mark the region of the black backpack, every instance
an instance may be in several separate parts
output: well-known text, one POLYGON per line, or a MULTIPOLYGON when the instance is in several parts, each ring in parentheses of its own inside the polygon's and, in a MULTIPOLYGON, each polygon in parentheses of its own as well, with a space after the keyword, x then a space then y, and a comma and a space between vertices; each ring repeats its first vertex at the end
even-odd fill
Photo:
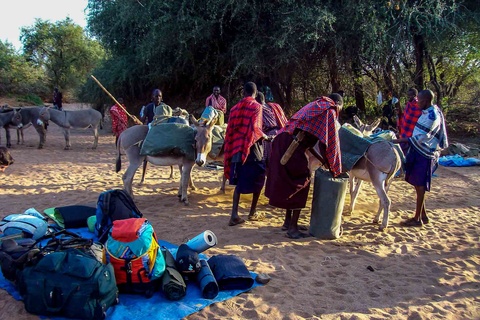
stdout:
POLYGON ((108 233, 113 225, 113 221, 131 218, 140 218, 144 216, 137 207, 128 193, 122 189, 113 189, 102 192, 99 196, 97 203, 95 233, 101 243, 105 243, 108 238, 108 233))

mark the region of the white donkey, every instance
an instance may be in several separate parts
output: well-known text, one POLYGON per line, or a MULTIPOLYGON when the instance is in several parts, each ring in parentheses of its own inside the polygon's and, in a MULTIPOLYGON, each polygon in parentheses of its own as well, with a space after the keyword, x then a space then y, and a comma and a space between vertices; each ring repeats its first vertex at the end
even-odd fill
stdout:
POLYGON ((178 165, 181 170, 181 174, 180 185, 178 193, 179 200, 187 205, 189 204, 187 188, 190 180, 193 167, 196 164, 202 167, 206 162, 206 158, 212 147, 212 130, 214 125, 214 121, 207 125, 199 125, 195 118, 191 117, 191 121, 196 129, 195 140, 196 160, 191 160, 185 156, 146 156, 140 154, 142 141, 144 141, 148 132, 148 126, 144 125, 135 125, 125 130, 119 137, 117 145, 116 173, 121 170, 121 156, 120 151, 123 147, 129 161, 129 165, 122 177, 124 185, 124 189, 133 197, 132 182, 137 169, 143 164, 145 158, 149 162, 155 165, 164 166, 171 166, 178 165))
MULTIPOLYGON (((350 205, 350 214, 354 212, 355 203, 363 181, 367 181, 372 183, 380 200, 378 210, 373 222, 378 224, 383 207, 383 216, 382 223, 378 229, 385 230, 388 226, 389 214, 391 205, 391 201, 387 193, 395 175, 402 166, 402 160, 397 150, 391 142, 385 141, 372 144, 369 148, 364 156, 360 158, 349 173, 350 191, 351 202, 350 205)), ((366 125, 362 123, 358 117, 354 116, 354 121, 357 127, 365 136, 369 136, 376 128, 380 122, 379 121, 372 125, 366 125)))
MULTIPOLYGON (((357 197, 363 181, 371 182, 373 185, 379 198, 379 207, 373 222, 379 224, 381 212, 383 208, 383 217, 382 222, 379 228, 382 231, 388 227, 388 223, 391 201, 387 194, 388 190, 396 172, 401 168, 401 158, 397 151, 392 143, 385 140, 386 141, 376 142, 370 146, 364 156, 360 158, 349 172, 350 198, 351 200, 349 214, 353 213, 357 197)), ((380 120, 370 125, 363 124, 358 117, 354 116, 354 120, 357 127, 365 136, 369 136, 376 128, 380 122, 380 120)), ((310 168, 313 169, 320 165, 319 161, 311 154, 307 151, 310 168)), ((315 147, 315 152, 320 153, 318 143, 315 147)))

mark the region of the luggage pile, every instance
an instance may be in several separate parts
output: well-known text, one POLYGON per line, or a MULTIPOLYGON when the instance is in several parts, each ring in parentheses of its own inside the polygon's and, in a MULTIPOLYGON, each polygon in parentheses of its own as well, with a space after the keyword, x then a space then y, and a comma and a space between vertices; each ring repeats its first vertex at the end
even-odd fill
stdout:
POLYGON ((138 209, 132 199, 124 190, 114 189, 101 192, 95 205, 89 206, 76 205, 45 209, 46 218, 32 208, 21 214, 11 214, 0 220, 0 267, 5 279, 13 283, 23 300, 26 310, 33 314, 50 317, 56 316, 80 319, 106 319, 108 309, 119 302, 119 293, 138 294, 150 298, 157 293, 172 301, 180 300, 187 295, 187 282, 192 282, 199 286, 203 299, 215 299, 220 290, 247 289, 253 285, 254 281, 242 260, 236 256, 220 255, 208 259, 201 253, 217 244, 216 236, 209 229, 180 245, 176 251, 161 246, 151 224, 138 209), (73 225, 87 228, 97 240, 83 237, 64 228, 73 225))

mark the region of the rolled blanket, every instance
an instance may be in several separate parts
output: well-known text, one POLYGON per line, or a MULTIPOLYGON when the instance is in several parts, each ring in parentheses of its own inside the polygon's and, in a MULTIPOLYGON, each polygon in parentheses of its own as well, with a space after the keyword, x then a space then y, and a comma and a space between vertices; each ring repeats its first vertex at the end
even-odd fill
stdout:
POLYGON ((238 256, 232 255, 218 255, 210 258, 208 261, 210 268, 219 286, 220 290, 242 290, 249 289, 254 284, 254 280, 250 274, 243 261, 238 256))
POLYGON ((186 294, 186 285, 181 274, 175 269, 175 259, 169 250, 163 247, 162 246, 161 250, 165 258, 166 266, 165 271, 162 277, 162 289, 167 299, 175 301, 182 299, 186 294))
POLYGON ((173 268, 167 267, 162 277, 162 289, 167 299, 175 301, 183 298, 186 294, 186 285, 181 274, 173 268))

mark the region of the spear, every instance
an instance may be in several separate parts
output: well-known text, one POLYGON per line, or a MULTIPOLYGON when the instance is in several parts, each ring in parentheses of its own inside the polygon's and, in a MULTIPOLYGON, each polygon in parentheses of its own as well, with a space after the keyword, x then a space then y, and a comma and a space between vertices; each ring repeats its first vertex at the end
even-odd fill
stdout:
POLYGON ((92 75, 91 74, 92 79, 97 83, 110 98, 112 98, 115 103, 123 109, 126 113, 136 124, 140 124, 141 125, 143 124, 138 118, 133 115, 132 115, 124 108, 122 104, 119 103, 97 79, 92 75))

